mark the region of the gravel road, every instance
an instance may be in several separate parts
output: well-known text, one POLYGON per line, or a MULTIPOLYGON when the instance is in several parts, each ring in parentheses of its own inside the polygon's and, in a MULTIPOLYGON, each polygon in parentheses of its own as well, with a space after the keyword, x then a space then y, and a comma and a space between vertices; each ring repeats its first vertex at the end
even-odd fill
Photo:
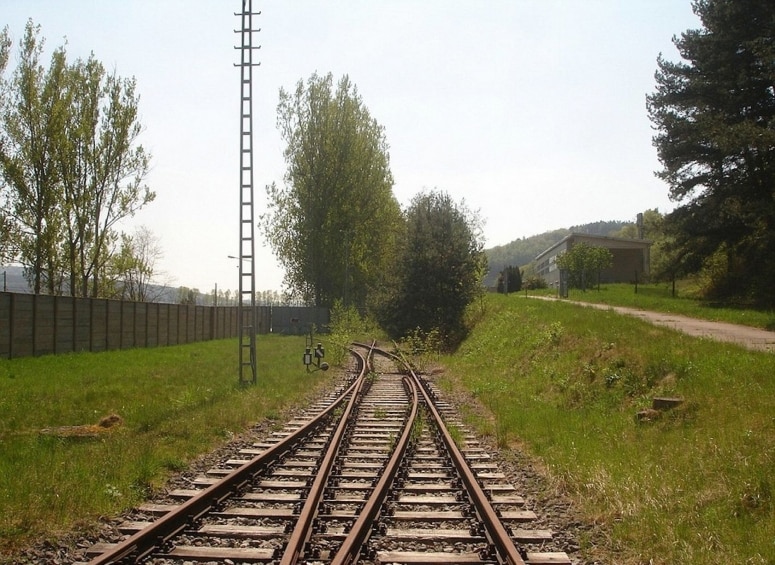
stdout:
MULTIPOLYGON (((675 314, 647 311, 634 308, 615 306, 577 301, 563 300, 563 301, 581 306, 605 310, 611 310, 621 314, 633 316, 654 324, 669 327, 692 336, 720 341, 735 343, 752 350, 775 352, 775 332, 736 324, 703 320, 675 314)), ((552 297, 530 297, 548 300, 562 300, 552 297)))

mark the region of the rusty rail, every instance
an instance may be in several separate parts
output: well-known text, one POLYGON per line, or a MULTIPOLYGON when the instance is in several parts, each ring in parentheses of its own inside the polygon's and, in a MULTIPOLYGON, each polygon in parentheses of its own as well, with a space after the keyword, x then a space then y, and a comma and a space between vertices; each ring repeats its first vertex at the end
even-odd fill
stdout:
POLYGON ((442 417, 435 406, 433 396, 426 382, 418 377, 404 357, 385 351, 380 352, 393 358, 405 365, 412 378, 420 390, 429 412, 436 423, 441 433, 443 441, 449 453, 451 459, 458 471, 472 500, 480 519, 484 526, 487 537, 505 563, 512 565, 525 565, 517 547, 499 518, 451 435, 447 429, 442 417))
POLYGON ((408 378, 404 378, 404 384, 409 390, 412 399, 407 412, 404 429, 384 470, 372 493, 350 531, 332 560, 330 565, 348 565, 356 562, 359 554, 364 543, 370 534, 372 525, 391 487, 411 439, 412 426, 417 416, 419 408, 419 398, 417 385, 408 378))
POLYGON ((297 443, 316 431, 325 424, 328 418, 358 387, 366 372, 366 366, 361 356, 359 360, 359 377, 328 407, 312 420, 244 465, 225 476, 223 480, 209 487, 174 510, 160 518, 148 527, 140 531, 114 547, 91 560, 88 565, 108 565, 124 563, 136 563, 150 556, 152 552, 164 546, 175 536, 228 498, 240 492, 260 473, 283 456, 297 443))
MULTIPOLYGON (((363 390, 365 370, 362 370, 355 384, 355 388, 346 406, 342 416, 328 447, 301 511, 299 517, 286 546, 280 565, 293 565, 297 562, 305 544, 309 538, 314 520, 332 468, 359 397, 363 390)), ((365 358, 356 351, 352 351, 363 367, 369 366, 365 358)))

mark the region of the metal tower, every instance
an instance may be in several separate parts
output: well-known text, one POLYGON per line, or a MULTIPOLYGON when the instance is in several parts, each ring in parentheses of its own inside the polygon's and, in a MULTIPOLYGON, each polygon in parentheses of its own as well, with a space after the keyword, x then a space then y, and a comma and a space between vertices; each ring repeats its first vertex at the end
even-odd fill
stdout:
POLYGON ((255 272, 256 268, 254 235, 255 231, 253 189, 253 153, 252 72, 253 68, 261 63, 253 63, 253 51, 261 48, 253 45, 253 35, 261 30, 253 28, 253 17, 261 14, 252 10, 252 0, 242 0, 242 11, 233 15, 241 17, 241 28, 234 31, 241 35, 241 44, 234 48, 240 50, 240 63, 234 65, 240 67, 240 199, 239 260, 238 320, 239 336, 239 384, 257 383, 256 362, 256 349, 257 317, 255 297, 255 272))

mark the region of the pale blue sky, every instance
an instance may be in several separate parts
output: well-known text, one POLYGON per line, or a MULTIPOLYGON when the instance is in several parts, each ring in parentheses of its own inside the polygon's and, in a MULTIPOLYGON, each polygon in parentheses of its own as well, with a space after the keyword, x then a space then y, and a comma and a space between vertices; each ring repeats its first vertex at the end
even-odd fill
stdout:
MULTIPOLYGON (((600 220, 630 220, 647 208, 672 209, 665 185, 652 174, 659 168, 644 100, 653 89, 657 55, 678 59, 670 38, 700 25, 687 0, 504 0, 256 1, 260 67, 254 71, 255 179, 257 214, 263 209, 265 184, 283 181, 283 144, 275 125, 278 92, 315 73, 350 76, 374 118, 386 128, 397 200, 404 206, 423 188, 440 188, 482 214, 487 248, 550 230, 600 220)), ((158 266, 173 285, 195 287, 203 291, 238 287, 236 263, 226 257, 237 253, 239 201, 239 69, 235 69, 239 0, 0 0, 0 24, 8 25, 16 44, 29 17, 42 26, 48 55, 67 38, 69 58, 86 57, 90 51, 110 69, 137 79, 143 132, 140 142, 154 155, 148 182, 158 198, 123 228, 144 224, 160 239, 164 255, 158 266)), ((259 236, 257 272, 257 289, 281 289, 282 271, 259 236)))

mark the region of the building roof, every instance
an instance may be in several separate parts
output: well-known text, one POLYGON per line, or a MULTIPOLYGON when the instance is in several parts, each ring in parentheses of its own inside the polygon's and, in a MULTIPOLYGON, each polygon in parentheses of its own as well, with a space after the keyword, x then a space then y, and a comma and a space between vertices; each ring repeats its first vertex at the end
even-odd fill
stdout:
POLYGON ((599 246, 611 248, 633 248, 640 249, 648 247, 652 245, 651 240, 625 238, 597 235, 573 232, 565 237, 536 256, 535 260, 539 260, 544 256, 549 254, 550 252, 568 242, 577 239, 590 240, 599 242, 599 246))

